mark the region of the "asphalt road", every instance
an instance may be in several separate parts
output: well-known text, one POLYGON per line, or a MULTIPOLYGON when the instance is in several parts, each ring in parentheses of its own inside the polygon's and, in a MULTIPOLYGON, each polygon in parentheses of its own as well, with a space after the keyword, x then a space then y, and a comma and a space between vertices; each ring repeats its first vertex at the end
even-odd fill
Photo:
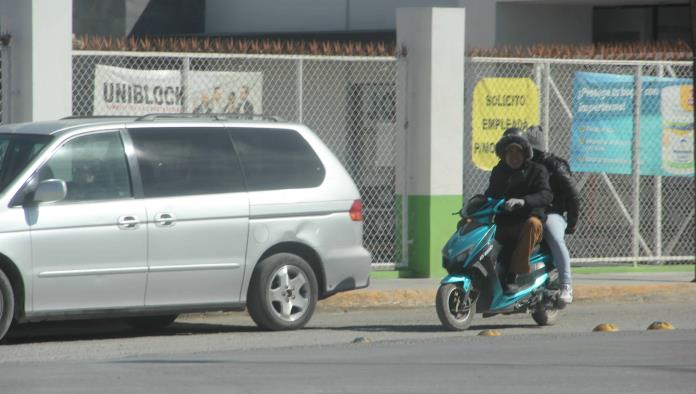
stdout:
POLYGON ((464 332, 442 331, 433 308, 351 310, 347 312, 319 311, 305 330, 278 333, 257 331, 248 317, 243 313, 182 316, 171 328, 152 333, 136 333, 115 322, 59 323, 30 325, 14 332, 0 347, 0 393, 48 393, 111 392, 186 393, 198 392, 319 393, 350 392, 373 393, 505 392, 512 390, 516 393, 558 392, 563 393, 590 392, 634 393, 651 392, 692 392, 696 378, 696 305, 692 303, 591 305, 573 304, 564 311, 557 325, 552 327, 537 327, 528 315, 498 316, 484 320, 478 315, 471 330, 464 332), (676 331, 646 331, 647 326, 654 320, 667 320, 677 327, 676 331), (615 323, 621 331, 616 333, 594 333, 591 328, 602 322, 615 323), (495 338, 476 336, 483 329, 498 329, 503 335, 495 338))

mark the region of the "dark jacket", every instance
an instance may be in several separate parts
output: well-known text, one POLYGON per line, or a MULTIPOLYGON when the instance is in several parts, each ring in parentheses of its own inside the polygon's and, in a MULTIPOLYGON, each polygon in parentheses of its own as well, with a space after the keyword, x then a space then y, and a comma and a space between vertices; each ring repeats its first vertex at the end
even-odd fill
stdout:
POLYGON ((534 150, 533 161, 544 165, 549 174, 549 182, 553 195, 553 199, 547 211, 548 213, 566 214, 568 228, 574 228, 578 220, 580 206, 579 195, 576 184, 567 161, 551 153, 534 150))
POLYGON ((486 196, 498 199, 520 198, 525 200, 525 206, 512 212, 502 212, 496 216, 496 223, 500 225, 521 223, 531 216, 536 216, 544 223, 546 218, 545 209, 551 202, 553 197, 549 183, 549 176, 545 166, 531 161, 526 161, 521 168, 514 170, 501 160, 492 170, 489 181, 489 185, 485 193, 486 196))
POLYGON ((254 114, 254 107, 252 103, 247 100, 243 100, 237 104, 237 113, 242 114, 254 114))

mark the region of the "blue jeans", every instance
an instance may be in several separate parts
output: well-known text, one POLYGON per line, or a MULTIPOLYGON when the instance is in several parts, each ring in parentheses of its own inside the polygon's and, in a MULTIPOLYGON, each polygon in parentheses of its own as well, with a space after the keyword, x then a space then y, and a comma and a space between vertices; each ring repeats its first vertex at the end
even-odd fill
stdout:
POLYGON ((559 271, 559 284, 571 284, 570 255, 564 239, 567 223, 562 215, 554 213, 548 213, 546 223, 545 221, 543 236, 549 246, 555 265, 559 271))

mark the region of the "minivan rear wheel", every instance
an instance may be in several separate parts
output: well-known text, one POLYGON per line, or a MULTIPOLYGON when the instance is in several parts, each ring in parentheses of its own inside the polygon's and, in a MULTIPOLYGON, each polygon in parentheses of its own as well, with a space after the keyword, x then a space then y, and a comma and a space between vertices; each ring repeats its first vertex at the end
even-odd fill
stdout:
POLYGON ((263 329, 276 331, 298 329, 306 325, 314 311, 318 296, 318 287, 315 275, 309 264, 299 256, 288 253, 279 253, 268 257, 260 262, 252 278, 248 294, 247 305, 249 313, 256 324, 263 329))
POLYGON ((2 270, 0 273, 0 341, 7 332, 12 322, 14 315, 14 296, 11 284, 9 280, 2 270))

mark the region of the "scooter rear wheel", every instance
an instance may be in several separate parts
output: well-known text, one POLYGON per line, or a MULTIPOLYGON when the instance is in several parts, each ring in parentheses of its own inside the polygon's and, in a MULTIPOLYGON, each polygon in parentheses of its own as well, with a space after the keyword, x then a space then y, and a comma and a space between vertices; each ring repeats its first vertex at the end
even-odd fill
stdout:
POLYGON ((556 308, 548 309, 540 305, 536 310, 532 312, 532 317, 537 324, 541 326, 550 326, 555 324, 558 318, 559 313, 559 309, 556 308))
POLYGON ((476 312, 476 305, 475 301, 471 296, 471 291, 467 292, 460 286, 453 284, 444 284, 438 289, 436 299, 436 308, 439 319, 447 329, 455 331, 460 331, 468 329, 476 312))

